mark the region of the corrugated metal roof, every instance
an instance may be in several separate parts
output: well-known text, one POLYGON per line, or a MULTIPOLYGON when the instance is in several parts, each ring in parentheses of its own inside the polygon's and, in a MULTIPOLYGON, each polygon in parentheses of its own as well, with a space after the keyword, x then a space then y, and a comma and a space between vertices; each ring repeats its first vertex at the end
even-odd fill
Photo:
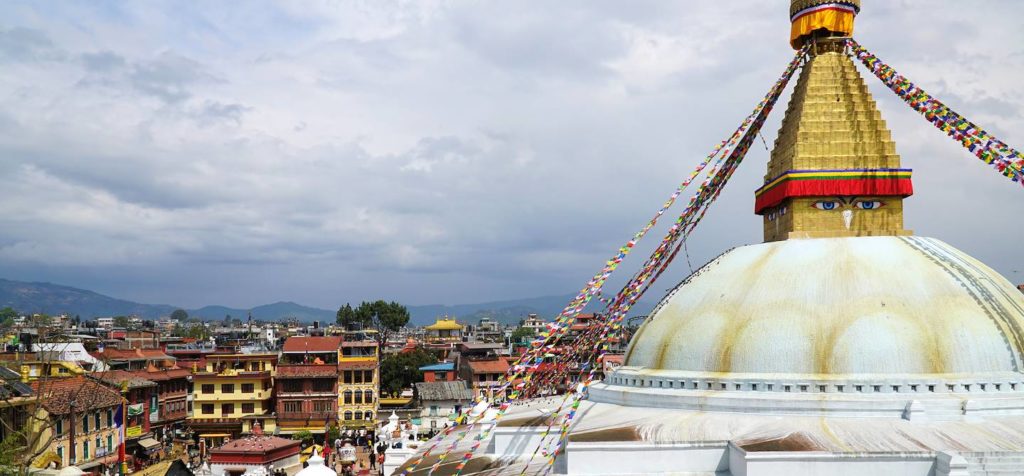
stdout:
POLYGON ((425 366, 419 368, 420 371, 450 371, 454 370, 455 366, 454 362, 440 362, 442 363, 433 364, 425 366))
POLYGON ((415 384, 417 389, 418 395, 421 400, 444 400, 467 401, 474 399, 472 390, 467 387, 465 381, 444 381, 442 382, 420 382, 415 384))

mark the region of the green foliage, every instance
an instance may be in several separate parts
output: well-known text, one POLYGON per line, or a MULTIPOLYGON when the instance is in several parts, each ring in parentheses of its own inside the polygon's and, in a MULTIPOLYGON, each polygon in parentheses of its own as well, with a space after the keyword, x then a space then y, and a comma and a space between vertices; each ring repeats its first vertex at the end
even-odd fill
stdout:
POLYGON ((337 323, 351 330, 363 328, 372 328, 378 331, 377 341, 381 344, 387 343, 389 335, 409 323, 410 315, 406 307, 396 302, 387 302, 383 300, 379 300, 372 302, 363 302, 354 310, 351 305, 347 303, 339 309, 336 315, 337 323))
POLYGON ((313 442, 313 436, 311 432, 307 430, 300 430, 292 435, 292 439, 302 441, 303 443, 310 444, 313 442))
POLYGON ((512 342, 525 342, 533 339, 535 335, 535 331, 531 328, 519 327, 512 333, 511 338, 512 342))
POLYGON ((436 357, 431 353, 422 349, 417 349, 411 352, 394 354, 386 356, 381 364, 380 369, 381 390, 392 395, 400 393, 403 389, 412 387, 413 383, 422 381, 423 375, 419 368, 437 362, 436 357))
POLYGON ((126 316, 116 316, 113 320, 114 327, 125 328, 129 327, 130 319, 126 316))
POLYGON ((170 318, 174 320, 181 322, 187 320, 189 316, 185 310, 181 309, 177 309, 170 314, 170 318))
POLYGON ((26 451, 25 434, 20 431, 15 431, 9 433, 0 443, 0 475, 11 475, 18 474, 17 469, 23 458, 22 452, 26 451))
POLYGON ((336 423, 332 423, 329 427, 326 435, 325 444, 329 444, 334 441, 341 437, 341 431, 336 423))
POLYGON ((0 322, 8 319, 12 320, 20 316, 18 312, 12 308, 8 306, 0 309, 0 322))

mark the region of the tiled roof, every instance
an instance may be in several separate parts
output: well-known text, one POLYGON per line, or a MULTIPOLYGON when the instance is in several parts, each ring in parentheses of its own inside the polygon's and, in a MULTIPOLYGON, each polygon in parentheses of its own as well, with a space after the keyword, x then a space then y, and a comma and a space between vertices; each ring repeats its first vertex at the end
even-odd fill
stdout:
POLYGON ((471 360, 467 361, 468 364, 473 373, 505 373, 510 366, 508 362, 505 358, 496 358, 498 359, 482 360, 471 360))
POLYGON ((332 377, 336 378, 338 374, 338 367, 334 365, 303 365, 282 365, 278 366, 276 376, 278 378, 297 378, 320 377, 332 377))
POLYGON ((211 456, 220 453, 264 453, 283 448, 294 446, 297 454, 299 451, 300 441, 273 436, 265 435, 267 436, 250 436, 230 441, 221 446, 211 449, 211 456))
POLYGON ((43 396, 43 407, 52 414, 64 415, 70 412, 70 402, 75 401, 75 410, 100 409, 117 405, 121 403, 121 397, 119 393, 105 385, 83 376, 77 376, 66 378, 55 378, 34 381, 31 385, 34 392, 43 396))
POLYGON ((425 327, 428 330, 462 330, 463 326, 454 319, 437 319, 435 323, 425 327))
POLYGON ((96 352, 91 355, 102 360, 108 359, 109 360, 174 360, 175 358, 158 349, 119 349, 108 347, 101 352, 96 352))
POLYGON ((334 336, 318 337, 297 337, 289 337, 285 342, 282 349, 283 352, 336 352, 339 348, 343 338, 334 336))
POLYGON ((157 382, 162 381, 179 378, 183 378, 188 376, 191 374, 190 369, 174 367, 176 368, 142 370, 134 371, 133 373, 146 379, 157 382))
POLYGON ((110 370, 92 375, 93 377, 103 381, 116 387, 120 387, 123 382, 127 382, 127 388, 131 389, 156 386, 155 382, 141 377, 132 372, 121 370, 110 370))
POLYGON ((461 381, 446 381, 442 382, 420 382, 415 384, 419 398, 422 400, 445 400, 468 401, 474 398, 472 390, 467 387, 465 382, 461 381))

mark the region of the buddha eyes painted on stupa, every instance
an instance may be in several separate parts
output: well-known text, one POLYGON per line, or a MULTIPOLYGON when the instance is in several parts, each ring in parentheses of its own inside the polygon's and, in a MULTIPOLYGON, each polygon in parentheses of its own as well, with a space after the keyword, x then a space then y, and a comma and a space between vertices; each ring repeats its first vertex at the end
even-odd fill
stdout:
POLYGON ((868 199, 858 199, 855 197, 837 197, 836 199, 824 200, 820 200, 812 202, 811 206, 820 210, 827 211, 832 211, 847 208, 854 208, 862 210, 875 210, 884 206, 884 202, 880 200, 868 199))

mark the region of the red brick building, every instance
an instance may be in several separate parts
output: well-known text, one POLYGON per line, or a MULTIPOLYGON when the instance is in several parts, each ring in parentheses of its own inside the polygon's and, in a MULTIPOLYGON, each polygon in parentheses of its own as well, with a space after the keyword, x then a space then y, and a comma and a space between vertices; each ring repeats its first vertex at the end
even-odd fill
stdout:
POLYGON ((277 426, 281 434, 290 434, 303 430, 316 434, 323 434, 328 426, 337 424, 338 416, 338 353, 342 343, 341 337, 327 336, 329 337, 291 337, 286 340, 283 346, 275 380, 275 393, 277 420, 277 426))

